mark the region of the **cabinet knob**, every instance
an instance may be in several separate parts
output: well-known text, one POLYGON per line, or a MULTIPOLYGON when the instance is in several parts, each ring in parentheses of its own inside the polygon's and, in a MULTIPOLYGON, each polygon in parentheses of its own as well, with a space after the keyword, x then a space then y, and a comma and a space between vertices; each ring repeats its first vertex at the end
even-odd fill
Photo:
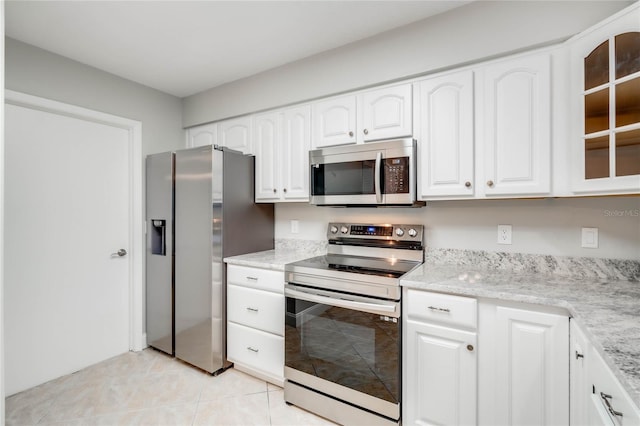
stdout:
POLYGON ((492 187, 494 186, 494 182, 492 180, 488 180, 490 181, 487 181, 487 186, 492 187))
POLYGON ((468 344, 466 348, 467 348, 468 351, 472 352, 474 350, 474 346, 470 344, 468 344))
POLYGON ((471 187, 471 183, 470 181, 466 181, 465 183, 465 187, 469 188, 471 187))
POLYGON ((580 353, 577 351, 575 351, 575 354, 576 360, 580 358, 584 358, 584 355, 580 353))
POLYGON ((350 137, 353 137, 354 134, 353 131, 349 131, 349 133, 348 133, 350 137))
POLYGON ((273 191, 273 193, 276 193, 277 191, 278 190, 274 188, 273 191))
POLYGON ((286 193, 287 191, 286 187, 285 189, 284 187, 283 192, 286 193))
POLYGON ((364 129, 363 132, 365 135, 369 135, 367 134, 369 133, 367 129, 364 129))

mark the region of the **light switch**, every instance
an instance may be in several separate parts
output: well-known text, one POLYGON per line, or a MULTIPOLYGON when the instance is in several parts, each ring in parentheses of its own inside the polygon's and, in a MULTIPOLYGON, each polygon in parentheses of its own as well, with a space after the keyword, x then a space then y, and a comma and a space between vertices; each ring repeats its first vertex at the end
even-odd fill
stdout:
POLYGON ((582 248, 598 248, 598 228, 582 228, 582 248))

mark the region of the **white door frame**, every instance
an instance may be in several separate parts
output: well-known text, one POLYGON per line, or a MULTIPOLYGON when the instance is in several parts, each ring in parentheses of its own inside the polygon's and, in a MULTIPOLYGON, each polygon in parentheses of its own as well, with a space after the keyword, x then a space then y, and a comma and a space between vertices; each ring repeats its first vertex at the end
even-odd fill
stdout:
POLYGON ((129 209, 129 220, 131 232, 129 236, 129 331, 129 350, 136 351, 142 350, 146 345, 143 332, 143 288, 144 270, 143 263, 145 250, 144 245, 144 230, 142 180, 142 123, 137 121, 39 97, 5 89, 5 103, 58 114, 120 128, 128 131, 129 146, 129 188, 130 192, 129 209))

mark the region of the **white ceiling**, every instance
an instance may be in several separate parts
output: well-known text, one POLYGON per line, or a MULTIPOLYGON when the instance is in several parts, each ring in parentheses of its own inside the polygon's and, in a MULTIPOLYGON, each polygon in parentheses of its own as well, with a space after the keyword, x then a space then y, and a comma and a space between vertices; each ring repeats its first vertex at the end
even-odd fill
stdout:
POLYGON ((5 32, 7 36, 174 95, 184 97, 241 78, 393 29, 466 4, 471 1, 405 1, 397 0, 375 1, 23 1, 5 2, 5 32))

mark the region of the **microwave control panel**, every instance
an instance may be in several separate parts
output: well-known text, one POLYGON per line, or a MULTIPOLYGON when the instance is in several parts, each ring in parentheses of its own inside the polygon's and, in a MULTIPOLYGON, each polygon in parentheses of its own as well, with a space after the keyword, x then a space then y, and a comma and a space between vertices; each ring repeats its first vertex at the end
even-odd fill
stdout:
POLYGON ((388 194, 402 194, 410 192, 409 171, 409 157, 400 157, 396 158, 389 158, 384 160, 384 184, 383 193, 388 194))

